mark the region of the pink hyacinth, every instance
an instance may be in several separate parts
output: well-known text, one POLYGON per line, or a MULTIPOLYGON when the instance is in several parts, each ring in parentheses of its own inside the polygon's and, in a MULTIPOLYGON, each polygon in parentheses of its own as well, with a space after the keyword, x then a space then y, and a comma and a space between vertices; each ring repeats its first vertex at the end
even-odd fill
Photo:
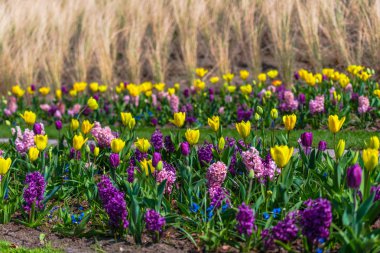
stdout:
POLYGON ((174 113, 178 112, 179 106, 179 100, 178 95, 177 97, 174 93, 173 95, 169 95, 168 97, 169 103, 173 113, 174 113))
POLYGON ((156 94, 152 94, 151 96, 152 100, 152 104, 155 108, 157 105, 157 95, 156 94))
POLYGON ((123 100, 126 105, 128 105, 130 101, 130 97, 131 96, 127 95, 123 97, 123 100))
POLYGON ((48 104, 41 104, 40 107, 40 109, 46 112, 48 112, 51 108, 52 107, 48 104))
POLYGON ((219 161, 210 165, 210 167, 208 168, 206 177, 208 182, 208 187, 211 188, 222 185, 226 177, 227 171, 227 167, 224 163, 219 161))
POLYGON ((309 109, 311 114, 320 113, 324 111, 324 96, 322 95, 320 96, 315 96, 317 97, 313 100, 310 100, 309 105, 309 109))
POLYGON ((12 129, 12 133, 17 134, 15 142, 15 144, 17 151, 23 155, 27 153, 30 147, 33 147, 35 143, 34 142, 34 135, 35 137, 33 130, 27 129, 23 132, 22 131, 18 125, 16 128, 16 130, 12 129))
POLYGON ((68 115, 72 117, 80 112, 81 108, 81 105, 79 104, 75 104, 72 109, 69 109, 68 111, 68 115))
POLYGON ((156 182, 160 183, 166 180, 165 190, 164 193, 167 194, 171 194, 173 187, 174 184, 176 180, 176 171, 174 167, 164 161, 163 164, 163 169, 156 174, 156 182))
POLYGON ((298 101, 294 99, 294 94, 290 91, 284 91, 283 98, 284 96, 284 101, 280 106, 281 110, 286 111, 293 111, 297 109, 299 104, 299 102, 298 101))
POLYGON ((17 104, 17 99, 15 97, 11 96, 8 100, 7 107, 8 108, 4 109, 4 112, 6 116, 10 116, 15 113, 18 107, 17 104))
POLYGON ((115 137, 112 132, 112 130, 108 127, 106 127, 102 128, 100 123, 98 122, 94 122, 94 126, 91 131, 91 133, 96 140, 99 146, 102 147, 109 147, 112 140, 116 138, 115 137))
POLYGON ((243 162, 246 167, 247 171, 253 170, 254 172, 255 178, 257 178, 261 183, 265 183, 267 179, 272 180, 277 173, 278 175, 281 171, 276 165, 269 155, 268 155, 266 159, 264 161, 259 155, 259 153, 256 148, 252 147, 249 150, 242 152, 242 156, 243 162))
POLYGON ((370 108, 369 101, 368 97, 364 96, 360 96, 358 100, 358 110, 359 114, 363 114, 369 111, 370 108))

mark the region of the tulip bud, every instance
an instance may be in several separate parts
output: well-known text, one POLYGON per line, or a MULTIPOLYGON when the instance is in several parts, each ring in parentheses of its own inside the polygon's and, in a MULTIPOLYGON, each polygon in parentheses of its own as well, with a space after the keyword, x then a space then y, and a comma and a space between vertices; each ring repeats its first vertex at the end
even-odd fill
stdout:
POLYGON ((323 140, 319 142, 318 146, 318 150, 323 152, 324 151, 327 149, 327 145, 326 141, 323 141, 323 140))
POLYGON ((268 189, 267 194, 268 197, 272 195, 273 193, 270 189, 269 191, 268 189))
POLYGON ((347 183, 348 187, 355 189, 357 189, 360 187, 362 176, 362 171, 361 167, 357 164, 355 164, 347 170, 347 183))
POLYGON ((160 171, 163 169, 163 164, 162 160, 158 162, 156 166, 156 168, 159 172, 160 171))
POLYGON ((251 179, 253 179, 255 176, 254 170, 251 169, 249 172, 248 178, 251 179))
POLYGON ((357 162, 359 156, 359 152, 355 152, 354 156, 351 161, 350 163, 351 165, 355 165, 357 162))
POLYGON ((62 128, 62 121, 61 120, 57 120, 56 122, 55 120, 55 125, 57 130, 61 130, 62 128))
POLYGON ((258 114, 262 115, 263 113, 263 108, 261 106, 257 106, 256 111, 258 114))
POLYGON ((224 149, 225 144, 225 140, 224 137, 221 137, 218 142, 218 148, 220 151, 224 149))
POLYGON ((99 154, 99 147, 95 147, 93 152, 95 157, 97 157, 99 154))
POLYGON ((338 143, 335 148, 335 155, 338 160, 343 154, 345 149, 345 141, 341 139, 340 139, 338 143))
POLYGON ((373 149, 379 149, 380 144, 379 139, 377 136, 372 136, 370 139, 368 146, 368 148, 373 149))
POLYGON ((36 122, 33 126, 33 131, 36 135, 40 135, 42 132, 42 126, 41 124, 37 122, 37 124, 36 122))
POLYGON ((275 108, 273 108, 270 113, 272 119, 274 120, 278 118, 278 110, 275 108))
POLYGON ((181 143, 181 151, 182 155, 187 156, 190 154, 190 147, 188 142, 185 142, 181 143))
POLYGON ((5 121, 5 122, 7 126, 10 126, 11 124, 12 123, 8 120, 5 121))
POLYGON ((305 132, 301 134, 301 142, 302 146, 307 147, 311 147, 312 145, 313 137, 313 133, 311 132, 305 132))
POLYGON ((258 113, 257 114, 256 112, 254 117, 256 121, 259 121, 261 117, 258 113))
POLYGON ((162 160, 161 155, 160 153, 156 152, 154 152, 152 160, 152 164, 155 168, 156 167, 158 163, 162 160))
POLYGON ((110 156, 110 163, 113 168, 117 168, 118 167, 120 163, 120 159, 119 154, 115 153, 112 153, 110 156))
POLYGON ((89 153, 91 152, 89 151, 91 151, 89 146, 87 144, 85 147, 86 152, 89 153))

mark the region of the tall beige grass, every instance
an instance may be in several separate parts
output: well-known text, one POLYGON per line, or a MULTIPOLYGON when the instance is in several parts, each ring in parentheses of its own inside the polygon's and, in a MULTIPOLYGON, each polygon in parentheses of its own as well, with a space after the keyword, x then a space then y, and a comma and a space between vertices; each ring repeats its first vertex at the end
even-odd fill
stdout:
POLYGON ((0 82, 4 85, 39 83, 55 86, 70 84, 75 81, 97 81, 112 85, 123 81, 140 82, 147 79, 157 81, 169 81, 192 77, 196 66, 206 67, 212 72, 219 74, 245 68, 256 74, 263 69, 278 68, 283 78, 290 84, 291 72, 299 67, 304 67, 317 71, 324 66, 331 66, 341 68, 348 64, 362 64, 380 70, 378 58, 380 51, 380 0, 367 1, 323 0, 146 0, 88 0, 84 1, 70 0, 60 1, 38 0, 33 1, 15 0, 0 0, 0 82))

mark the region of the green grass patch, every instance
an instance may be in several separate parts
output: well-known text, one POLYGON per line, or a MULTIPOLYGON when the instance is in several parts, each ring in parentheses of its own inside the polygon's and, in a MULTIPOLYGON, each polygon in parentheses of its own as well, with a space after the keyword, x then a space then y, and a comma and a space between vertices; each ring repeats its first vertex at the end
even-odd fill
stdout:
MULTIPOLYGON (((363 130, 344 130, 336 134, 336 141, 343 138, 346 142, 346 149, 362 149, 365 147, 365 143, 370 137, 375 135, 380 137, 378 132, 363 130)), ((319 141, 324 140, 328 143, 328 148, 333 148, 333 134, 327 130, 295 130, 290 132, 290 145, 295 147, 299 145, 297 142, 303 132, 308 131, 312 132, 314 137, 313 140, 313 146, 317 147, 319 141)), ((153 127, 136 128, 136 136, 142 138, 149 138, 156 128, 153 127)), ((200 128, 201 132, 199 143, 203 143, 206 140, 210 140, 209 136, 215 133, 209 128, 200 128)), ((49 139, 58 139, 58 132, 54 126, 46 126, 45 130, 49 137, 49 139)), ((10 127, 2 125, 0 128, 0 138, 10 138, 11 134, 10 127)), ((230 137, 239 138, 239 135, 235 129, 223 129, 223 137, 230 137)), ((169 135, 169 133, 179 131, 184 136, 186 129, 167 128, 161 128, 162 133, 165 135, 169 135)), ((275 136, 286 135, 286 130, 275 130, 275 136)), ((273 132, 267 129, 263 131, 268 139, 273 132)), ((262 137, 261 129, 253 131, 256 136, 262 137)), ((65 128, 61 131, 64 133, 67 128, 65 128)))
POLYGON ((37 248, 29 249, 22 247, 14 248, 11 243, 10 243, 6 241, 0 241, 0 252, 5 253, 61 253, 64 251, 56 249, 47 246, 41 248, 37 248))

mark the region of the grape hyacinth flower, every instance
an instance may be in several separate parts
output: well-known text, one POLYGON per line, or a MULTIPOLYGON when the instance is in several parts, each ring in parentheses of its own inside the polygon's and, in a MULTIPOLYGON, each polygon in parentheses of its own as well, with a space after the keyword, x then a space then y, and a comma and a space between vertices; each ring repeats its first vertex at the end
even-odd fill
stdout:
POLYGON ((126 202, 124 198, 124 193, 115 188, 110 180, 107 176, 103 175, 100 182, 97 185, 100 199, 101 199, 103 206, 109 217, 110 225, 114 228, 119 228, 121 227, 125 229, 128 227, 129 223, 127 219, 128 213, 126 207, 126 202))
POLYGON ((244 234, 248 236, 252 236, 251 235, 256 228, 255 224, 255 219, 254 210, 252 209, 247 205, 243 202, 238 208, 238 212, 236 216, 237 225, 237 229, 240 234, 244 234))
POLYGON ((159 213, 154 210, 150 209, 147 209, 144 219, 146 225, 146 229, 150 232, 158 232, 158 233, 162 232, 164 225, 165 227, 166 222, 165 218, 160 215, 159 213))
POLYGON ((305 202, 306 208, 300 212, 300 223, 302 227, 302 231, 303 235, 307 237, 310 242, 317 243, 318 238, 323 238, 328 239, 329 235, 330 226, 332 222, 332 209, 331 204, 327 199, 319 198, 315 200, 310 199, 305 202))
POLYGON ((30 212, 34 204, 36 208, 41 209, 43 208, 43 202, 45 191, 46 184, 44 178, 41 174, 41 173, 37 171, 27 174, 25 181, 25 183, 29 186, 24 190, 23 197, 25 201, 24 208, 25 212, 30 212))
POLYGON ((153 146, 155 150, 155 151, 159 151, 164 147, 163 136, 162 132, 158 129, 156 129, 152 135, 150 141, 150 142, 153 146))
POLYGON ((298 232, 298 228, 296 225, 296 218, 295 213, 289 213, 285 218, 284 220, 280 221, 272 228, 263 230, 261 234, 266 249, 272 249, 275 245, 274 240, 277 240, 286 243, 294 241, 297 237, 298 232))

